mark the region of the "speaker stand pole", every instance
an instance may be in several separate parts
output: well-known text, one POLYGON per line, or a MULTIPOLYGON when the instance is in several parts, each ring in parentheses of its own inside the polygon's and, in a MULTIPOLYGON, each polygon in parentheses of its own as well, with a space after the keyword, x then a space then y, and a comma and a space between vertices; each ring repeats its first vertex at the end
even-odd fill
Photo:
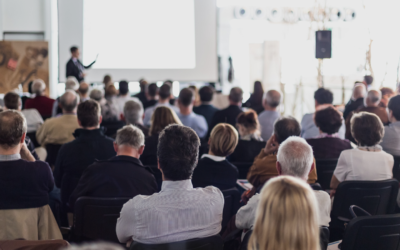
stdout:
POLYGON ((319 88, 324 87, 323 74, 323 59, 318 59, 318 73, 317 80, 318 86, 319 88))

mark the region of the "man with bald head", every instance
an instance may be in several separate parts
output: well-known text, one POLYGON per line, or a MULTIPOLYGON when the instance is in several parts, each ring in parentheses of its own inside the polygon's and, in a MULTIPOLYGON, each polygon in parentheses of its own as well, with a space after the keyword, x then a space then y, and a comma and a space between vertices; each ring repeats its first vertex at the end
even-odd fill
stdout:
POLYGON ((264 94, 262 103, 264 108, 264 111, 260 113, 258 118, 261 128, 261 137, 262 137, 264 141, 269 141, 268 140, 271 136, 273 132, 273 126, 275 122, 280 116, 279 111, 278 113, 277 109, 280 104, 281 100, 281 95, 278 91, 274 90, 270 90, 264 94))
POLYGON ((364 98, 366 95, 366 88, 364 84, 359 82, 355 82, 357 83, 354 86, 352 96, 348 103, 346 105, 343 114, 344 119, 346 120, 348 115, 352 112, 363 106, 364 102, 364 98))
POLYGON ((60 98, 60 105, 62 109, 62 116, 51 118, 46 120, 41 127, 37 130, 36 135, 38 143, 44 146, 47 144, 56 144, 61 145, 74 140, 73 132, 79 127, 76 114, 77 108, 79 101, 79 97, 75 92, 71 90, 67 90, 60 98))

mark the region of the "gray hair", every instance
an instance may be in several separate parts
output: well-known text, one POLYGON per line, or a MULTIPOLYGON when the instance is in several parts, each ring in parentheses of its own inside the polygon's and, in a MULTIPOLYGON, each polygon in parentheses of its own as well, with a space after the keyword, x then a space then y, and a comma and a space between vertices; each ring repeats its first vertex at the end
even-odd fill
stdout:
POLYGON ((127 124, 133 124, 140 123, 143 115, 143 107, 141 102, 133 101, 135 100, 131 100, 126 102, 123 109, 123 113, 127 124))
POLYGON ((264 102, 270 106, 270 107, 274 108, 278 106, 280 106, 279 105, 281 101, 281 95, 279 91, 275 90, 269 90, 269 91, 265 93, 263 98, 264 102))
POLYGON ((23 134, 27 132, 27 123, 25 118, 20 111, 12 110, 8 110, 0 113, 0 144, 2 148, 7 149, 13 148, 19 145, 21 139, 23 134))
POLYGON ((302 138, 295 136, 291 136, 282 143, 279 147, 277 155, 277 159, 282 169, 282 174, 307 179, 309 173, 311 169, 313 162, 313 152, 311 146, 302 138))
POLYGON ((79 83, 75 77, 73 76, 69 76, 66 81, 65 84, 65 90, 74 90, 76 91, 79 87, 79 83))
POLYGON ((64 94, 60 97, 60 105, 62 109, 68 112, 72 112, 77 106, 79 102, 79 97, 74 90, 66 90, 64 94))
MULTIPOLYGON (((375 90, 369 90, 367 95, 367 99, 371 102, 370 103, 374 104, 378 104, 380 101, 382 97, 382 95, 381 91, 375 90)), ((366 99, 364 105, 367 106, 366 103, 366 99)))
POLYGON ((87 243, 80 245, 75 245, 73 244, 65 248, 62 249, 64 250, 123 250, 125 249, 121 246, 113 243, 103 242, 96 242, 94 243, 87 243))
POLYGON ((97 89, 93 89, 93 91, 92 89, 89 95, 90 98, 94 100, 99 102, 103 97, 103 92, 101 90, 97 89))
POLYGON ((355 85, 353 89, 352 98, 354 101, 359 98, 364 97, 365 97, 366 92, 366 88, 364 84, 362 83, 359 83, 355 84, 355 85))
POLYGON ((46 86, 45 82, 41 79, 37 79, 33 81, 32 86, 32 92, 38 95, 40 95, 45 91, 46 87, 46 86))
POLYGON ((116 144, 120 146, 121 145, 126 145, 131 147, 137 149, 144 145, 145 136, 141 130, 135 126, 131 125, 127 125, 117 131, 116 138, 116 144))

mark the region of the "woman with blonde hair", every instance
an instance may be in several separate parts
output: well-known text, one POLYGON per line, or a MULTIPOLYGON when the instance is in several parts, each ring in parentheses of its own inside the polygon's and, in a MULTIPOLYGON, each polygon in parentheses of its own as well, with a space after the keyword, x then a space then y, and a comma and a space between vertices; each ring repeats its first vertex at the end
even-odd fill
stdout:
POLYGON ((313 192, 309 185, 297 178, 289 176, 281 176, 271 179, 263 188, 260 195, 260 201, 257 208, 255 224, 249 243, 248 248, 252 250, 320 250, 317 202, 313 192))

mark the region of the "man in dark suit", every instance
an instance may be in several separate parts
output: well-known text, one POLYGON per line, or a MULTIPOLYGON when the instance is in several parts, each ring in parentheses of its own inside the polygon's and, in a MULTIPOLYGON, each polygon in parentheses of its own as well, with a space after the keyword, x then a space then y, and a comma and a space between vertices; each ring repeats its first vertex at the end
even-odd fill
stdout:
POLYGON ((137 195, 151 195, 157 191, 157 185, 154 176, 148 168, 143 166, 139 158, 144 149, 144 135, 142 131, 133 125, 126 125, 117 132, 116 140, 114 143, 114 149, 118 155, 108 160, 98 161, 87 168, 84 172, 76 188, 69 199, 69 206, 73 208, 77 199, 82 196, 99 197, 133 197, 137 195))
POLYGON ((145 79, 140 79, 139 82, 140 88, 140 92, 132 96, 132 97, 136 97, 137 98, 141 101, 143 105, 147 102, 146 90, 148 83, 145 79))
POLYGON ((199 91, 200 99, 202 104, 198 106, 193 108, 193 112, 200 115, 204 116, 208 124, 209 128, 210 128, 211 121, 214 115, 218 110, 218 109, 214 107, 211 103, 213 97, 214 91, 212 87, 208 86, 203 86, 199 91))
POLYGON ((80 82, 84 80, 85 75, 84 71, 85 69, 89 69, 96 61, 96 60, 87 66, 85 66, 81 63, 79 59, 80 53, 79 49, 75 46, 74 46, 70 48, 71 55, 71 59, 67 62, 66 69, 66 77, 73 76, 80 82))

